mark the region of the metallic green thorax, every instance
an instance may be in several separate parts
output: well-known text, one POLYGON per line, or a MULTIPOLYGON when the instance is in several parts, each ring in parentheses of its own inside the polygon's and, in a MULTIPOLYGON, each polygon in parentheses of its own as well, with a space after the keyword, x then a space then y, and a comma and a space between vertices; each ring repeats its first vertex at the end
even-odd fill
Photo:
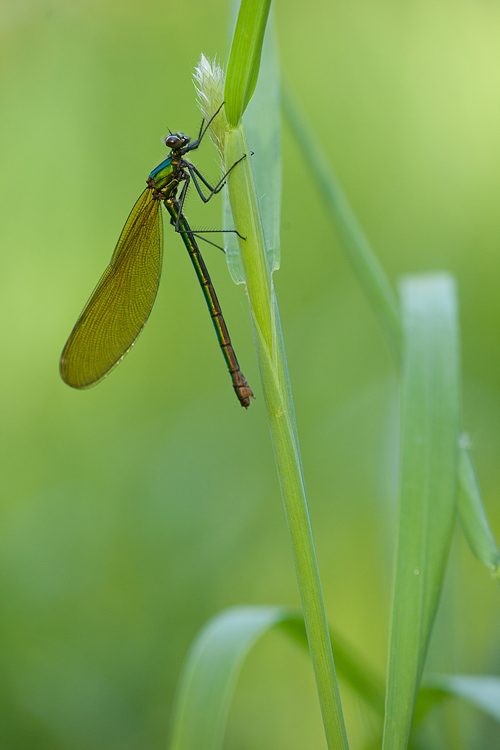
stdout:
POLYGON ((172 150, 165 160, 152 171, 149 176, 148 185, 152 179, 157 190, 162 192, 164 198, 168 198, 173 192, 174 196, 179 183, 180 170, 182 158, 175 154, 172 150))

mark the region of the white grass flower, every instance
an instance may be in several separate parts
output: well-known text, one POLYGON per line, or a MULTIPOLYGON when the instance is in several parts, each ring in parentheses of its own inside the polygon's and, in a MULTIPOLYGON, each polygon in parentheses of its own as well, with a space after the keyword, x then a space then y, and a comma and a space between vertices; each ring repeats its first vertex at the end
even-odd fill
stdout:
MULTIPOLYGON (((212 63, 202 54, 193 76, 198 99, 198 105, 207 123, 223 102, 225 74, 222 68, 215 59, 212 63)), ((224 160, 224 148, 227 123, 223 107, 210 126, 210 135, 219 152, 222 160, 224 160)))

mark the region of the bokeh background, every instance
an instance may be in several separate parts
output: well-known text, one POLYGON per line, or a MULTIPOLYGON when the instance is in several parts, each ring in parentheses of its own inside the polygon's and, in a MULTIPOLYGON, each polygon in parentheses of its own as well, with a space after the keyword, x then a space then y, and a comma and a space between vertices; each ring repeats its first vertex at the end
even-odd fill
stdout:
MULTIPOLYGON (((152 316, 133 352, 107 380, 89 392, 73 392, 58 379, 58 357, 76 318, 108 262, 124 222, 150 171, 166 154, 160 138, 170 129, 196 134, 200 121, 190 75, 201 53, 227 59, 227 6, 219 0, 185 3, 77 0, 3 0, 0 9, 0 291, 1 329, 0 406, 1 746, 9 750, 151 750, 164 747, 175 686, 188 645, 208 618, 229 605, 244 603, 299 604, 259 381, 244 289, 232 284, 221 252, 203 247, 243 370, 258 397, 246 413, 238 406, 190 263, 180 239, 166 228, 163 280, 152 316)), ((499 476, 500 434, 500 44, 500 8, 487 0, 396 2, 389 0, 305 3, 291 0, 275 5, 283 70, 309 117, 315 134, 304 133, 302 153, 310 138, 320 137, 355 209, 392 280, 411 272, 448 268, 458 278, 463 336, 464 416, 493 528, 500 538, 499 476)), ((315 191, 305 163, 285 124, 282 269, 275 275, 313 523, 329 619, 383 675, 385 667, 397 468, 397 372, 389 347, 355 279, 315 191)), ((229 721, 226 748, 321 748, 325 746, 308 657, 278 634, 269 634, 245 664, 229 721)), ((429 662, 437 669, 467 673, 499 673, 499 597, 487 573, 472 559, 458 529, 429 662)), ((453 748, 469 747, 474 732, 481 732, 480 748, 498 747, 494 726, 464 705, 441 710, 433 729, 439 747, 441 726, 456 733, 453 748)), ((360 747, 376 726, 373 716, 342 686, 351 745, 360 747)), ((193 227, 220 227, 219 205, 200 207, 192 194, 187 212, 193 227)), ((220 171, 212 144, 196 153, 196 163, 215 180, 220 171)))

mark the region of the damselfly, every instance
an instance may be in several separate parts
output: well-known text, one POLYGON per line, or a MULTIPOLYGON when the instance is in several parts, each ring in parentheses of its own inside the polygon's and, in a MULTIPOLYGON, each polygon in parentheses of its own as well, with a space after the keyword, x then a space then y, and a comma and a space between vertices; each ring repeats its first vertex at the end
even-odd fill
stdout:
POLYGON ((196 241, 197 232, 191 230, 183 211, 188 186, 192 180, 202 200, 206 202, 221 190, 232 167, 213 188, 191 162, 184 158, 188 153, 198 148, 212 120, 219 113, 219 109, 204 128, 203 121, 196 141, 191 143, 190 138, 182 133, 171 133, 164 141, 170 151, 165 160, 149 174, 146 188, 135 204, 127 220, 109 264, 81 314, 64 348, 60 361, 61 378, 70 386, 80 389, 88 388, 100 382, 124 357, 134 344, 148 318, 155 300, 161 275, 163 247, 163 233, 161 207, 162 201, 170 216, 170 222, 182 238, 190 256, 204 294, 237 397, 241 405, 248 408, 253 393, 240 369, 214 288, 196 241), (208 196, 204 196, 199 180, 209 190, 208 196))

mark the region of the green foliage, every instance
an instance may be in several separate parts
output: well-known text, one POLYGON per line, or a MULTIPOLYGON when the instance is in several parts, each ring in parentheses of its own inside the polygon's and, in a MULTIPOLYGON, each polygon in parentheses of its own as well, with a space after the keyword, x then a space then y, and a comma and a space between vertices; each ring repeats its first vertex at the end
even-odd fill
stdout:
POLYGON ((394 580, 383 748, 407 748, 415 698, 419 687, 447 563, 456 505, 458 439, 460 412, 460 378, 458 313, 453 280, 448 277, 435 275, 427 277, 410 277, 403 282, 401 289, 403 316, 403 367, 401 393, 401 445, 399 498, 394 580))
MULTIPOLYGON (((166 3, 52 3, 49 7, 6 0, 0 13, 2 114, 0 132, 2 196, 0 302, 2 316, 0 574, 2 585, 2 738, 8 750, 150 750, 164 746, 178 674, 192 638, 214 614, 236 603, 300 606, 286 535, 243 290, 231 284, 221 252, 203 247, 243 370, 258 397, 246 414, 236 405, 183 244, 165 227, 165 260, 158 299, 139 344, 108 379, 91 392, 75 393, 58 380, 57 363, 64 341, 110 256, 120 230, 151 169, 164 158, 167 128, 197 135, 200 121, 189 75, 201 52, 225 60, 226 5, 193 0, 183 18, 166 3)), ((383 1, 318 5, 314 13, 293 1, 276 5, 282 67, 311 126, 294 140, 285 127, 283 149, 282 271, 275 276, 327 613, 334 632, 344 634, 347 653, 362 652, 349 678, 335 638, 333 650, 351 747, 380 747, 380 688, 385 668, 397 460, 394 356, 380 330, 387 332, 399 351, 401 323, 393 279, 443 268, 455 277, 463 338, 463 412, 459 431, 467 432, 476 470, 460 458, 459 515, 470 547, 489 570, 498 567, 498 457, 500 449, 499 273, 500 111, 497 106, 500 10, 493 4, 433 2, 397 6, 383 1), (312 157, 321 144, 324 170, 333 166, 354 217, 375 250, 379 286, 357 288, 366 267, 354 274, 344 255, 349 236, 331 232, 335 209, 323 210, 312 157)), ((494 715, 500 619, 494 584, 457 533, 426 663, 430 673, 444 675, 434 689, 424 671, 412 747, 497 750, 498 728, 494 715)), ((324 747, 323 728, 302 628, 301 649, 279 634, 282 624, 252 651, 239 680, 227 726, 226 747, 269 750, 324 747)), ((186 211, 192 227, 220 228, 219 204, 200 206, 192 193, 186 211)), ((220 174, 209 142, 196 152, 196 164, 211 181, 220 174)), ((248 139, 255 171, 262 146, 248 139)), ((252 81, 241 86, 240 108, 252 81)))
POLYGON ((221 613, 205 626, 191 646, 180 680, 169 745, 169 750, 196 750, 202 746, 206 750, 217 750, 222 747, 226 720, 238 673, 245 657, 255 641, 269 629, 290 616, 284 608, 276 607, 240 607, 221 613))
POLYGON ((297 142, 302 146, 305 139, 307 147, 307 159, 316 183, 316 189, 326 206, 329 216, 341 239, 343 248, 347 253, 365 293, 380 321, 398 349, 401 344, 401 325, 399 308, 397 298, 386 273, 371 246, 366 235, 329 163, 319 138, 313 131, 289 88, 285 87, 283 101, 285 115, 297 142))
POLYGON ((237 127, 252 97, 257 83, 263 42, 271 0, 242 0, 240 7, 236 27, 233 38, 227 70, 224 97, 227 120, 231 127, 237 127))
POLYGON ((483 503, 476 471, 469 452, 466 440, 462 439, 462 446, 459 473, 461 488, 458 501, 462 525, 470 547, 475 556, 490 569, 500 583, 500 553, 494 536, 491 529, 483 503))
MULTIPOLYGON (((328 748, 347 748, 347 741, 332 653, 307 501, 300 449, 277 300, 272 279, 273 262, 269 262, 250 160, 241 156, 249 154, 243 122, 228 130, 225 140, 224 162, 227 168, 241 160, 237 168, 232 170, 227 179, 228 198, 239 241, 261 381, 272 444, 292 551, 313 668, 315 675, 328 748)), ((245 51, 239 43, 233 43, 227 70, 239 69, 245 63, 249 69, 252 64, 245 59, 245 51)), ((236 24, 235 38, 245 33, 246 24, 250 23, 243 10, 244 3, 240 9, 240 19, 236 24)), ((260 101, 266 105, 276 105, 280 102, 275 96, 271 103, 268 96, 260 101)), ((249 26, 246 33, 250 34, 253 27, 249 26)), ((232 118, 227 115, 229 125, 232 118)))
MULTIPOLYGON (((284 630, 304 648, 308 649, 307 637, 302 617, 285 607, 236 607, 222 612, 206 624, 191 645, 180 678, 172 723, 169 750, 196 750, 201 747, 207 750, 217 750, 222 747, 225 727, 233 692, 243 663, 254 643, 270 629, 278 627, 284 630)), ((341 675, 378 711, 381 707, 381 689, 376 679, 370 676, 370 668, 342 642, 336 636, 332 636, 332 646, 337 661, 341 666, 341 675)))
MULTIPOLYGON (((398 522, 383 747, 404 749, 408 745, 414 709, 444 578, 455 514, 459 464, 469 470, 459 474, 467 500, 462 521, 474 540, 485 539, 494 546, 477 485, 471 482, 472 462, 465 445, 459 448, 460 398, 459 326, 453 280, 449 276, 409 277, 402 286, 402 314, 398 311, 390 284, 334 175, 331 171, 289 93, 286 110, 299 143, 308 134, 307 154, 354 267, 378 317, 384 322, 398 348, 402 346, 401 460, 398 522)), ((341 711, 325 697, 333 688, 324 689, 321 678, 325 654, 317 650, 315 627, 307 624, 310 613, 322 603, 318 574, 306 576, 308 558, 316 569, 314 549, 306 540, 303 529, 309 526, 297 436, 276 301, 264 260, 264 243, 249 164, 244 160, 228 179, 230 201, 236 228, 245 235, 245 242, 240 242, 253 324, 274 449, 302 599, 309 642, 329 747, 344 743, 341 711), (289 434, 279 424, 285 416, 289 434)), ((225 135, 226 168, 249 151, 241 128, 225 135)), ((189 727, 196 723, 196 707, 183 722, 189 727)), ((276 99, 264 101, 267 108, 276 104, 276 99)), ((196 676, 190 677, 190 684, 197 685, 196 676)), ((231 55, 239 55, 236 44, 231 55)))

